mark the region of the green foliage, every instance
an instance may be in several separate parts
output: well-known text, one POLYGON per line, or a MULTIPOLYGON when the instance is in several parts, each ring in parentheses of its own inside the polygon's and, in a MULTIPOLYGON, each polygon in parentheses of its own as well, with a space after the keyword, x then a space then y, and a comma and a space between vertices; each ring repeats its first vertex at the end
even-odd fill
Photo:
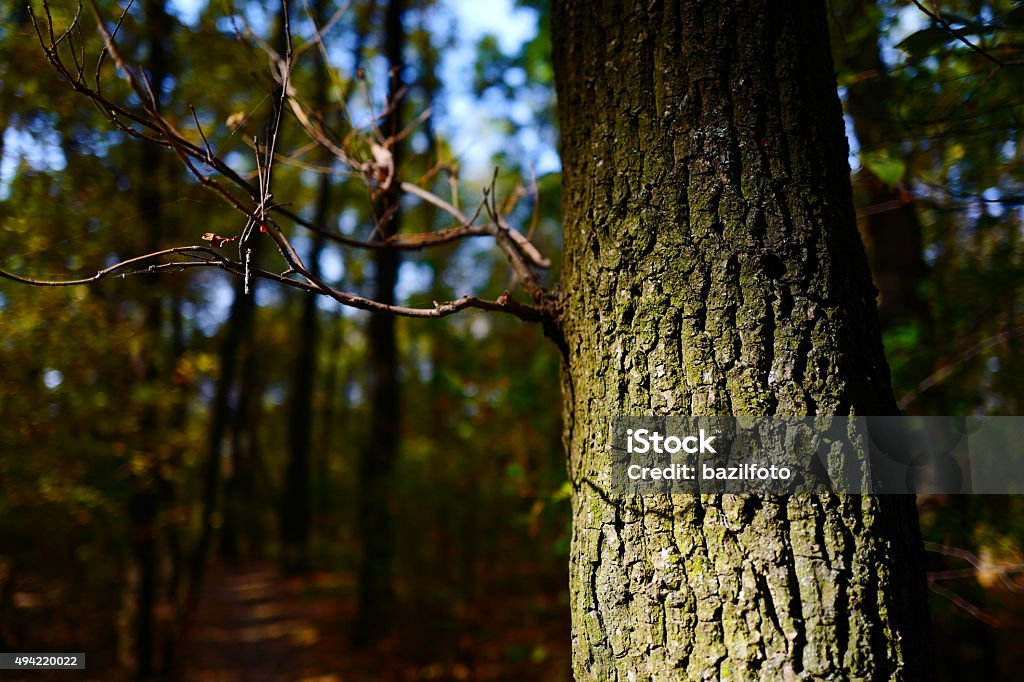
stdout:
POLYGON ((904 178, 906 171, 906 165, 902 159, 890 157, 887 151, 881 151, 865 152, 860 155, 861 162, 866 166, 880 179, 887 185, 891 187, 896 185, 904 178))
MULTIPOLYGON (((855 198, 874 263, 884 312, 887 294, 912 302, 886 319, 885 342, 895 390, 909 412, 924 414, 1020 414, 1022 409, 1020 295, 1024 293, 1022 233, 1024 226, 1024 168, 1020 124, 1024 111, 1020 96, 1020 42, 1023 15, 1018 2, 921 3, 931 17, 909 2, 873 3, 850 1, 833 6, 837 68, 856 135, 855 153, 863 168, 854 174, 855 198), (905 239, 891 239, 891 231, 901 231, 905 239)), ((1016 631, 1021 600, 1008 594, 1001 583, 968 573, 965 579, 937 579, 932 607, 943 679, 974 677, 1009 679, 1021 663, 1014 652, 998 644, 1002 633, 983 621, 993 615, 1007 632, 1016 631)), ((931 546, 928 569, 941 573, 971 566, 962 556, 984 556, 987 563, 1019 563, 1024 539, 1018 499, 985 497, 921 500, 922 528, 931 546), (936 546, 962 552, 961 557, 940 554, 936 546)))
MULTIPOLYGON (((228 369, 220 353, 230 333, 231 278, 205 271, 153 275, 137 272, 82 288, 32 289, 0 279, 0 629, 0 646, 90 650, 106 663, 93 674, 111 680, 127 678, 139 619, 140 538, 156 541, 158 638, 171 638, 186 611, 191 562, 199 547, 216 388, 228 369), (137 497, 153 491, 159 501, 152 525, 137 518, 137 497)), ((450 321, 399 324, 403 382, 402 449, 396 487, 398 585, 414 612, 438 626, 432 653, 461 660, 473 656, 462 634, 487 621, 475 636, 508 669, 552 672, 566 667, 551 633, 565 628, 564 559, 568 544, 556 355, 537 329, 479 313, 450 321), (510 663, 497 648, 505 638, 528 653, 510 663), (538 599, 520 604, 519 593, 536 587, 538 599), (523 618, 539 625, 523 632, 523 618)), ((3 1, 0 5, 0 138, 5 143, 0 184, 0 269, 43 278, 83 277, 146 248, 198 243, 204 232, 235 236, 246 219, 196 182, 170 150, 143 151, 143 143, 113 129, 102 113, 77 96, 49 69, 21 4, 3 1), (145 190, 160 198, 151 206, 139 199, 145 190)), ((212 524, 223 540, 229 529, 242 560, 273 556, 278 549, 275 530, 290 437, 287 426, 302 295, 259 282, 251 331, 234 359, 239 377, 229 393, 228 420, 212 524)), ((255 168, 252 138, 260 134, 271 105, 267 58, 240 40, 222 4, 206 3, 193 27, 175 18, 153 35, 141 3, 131 8, 118 34, 126 59, 145 65, 154 40, 163 41, 169 75, 162 113, 245 174, 255 168)), ((313 383, 311 507, 314 567, 344 574, 357 566, 358 451, 366 445, 369 386, 365 315, 319 303, 318 374, 313 383)), ((365 133, 388 79, 379 69, 381 13, 361 4, 328 34, 332 105, 323 115, 344 134, 365 133), (353 61, 366 65, 367 79, 360 80, 341 65, 353 61)), ((405 257, 406 278, 429 284, 405 301, 419 306, 472 291, 493 298, 509 287, 509 264, 472 242, 405 257)), ((457 158, 428 119, 409 139, 424 154, 408 157, 402 170, 411 179, 431 174, 431 188, 447 198, 457 186, 462 203, 474 202, 491 177, 459 177, 457 158)), ((318 196, 319 177, 302 148, 309 140, 290 118, 278 143, 285 158, 275 165, 275 197, 287 197, 296 212, 309 216, 318 196)), ((407 121, 426 108, 440 88, 435 69, 448 40, 425 29, 426 5, 410 33, 410 90, 402 102, 407 121)), ((357 240, 368 238, 372 208, 361 180, 338 173, 332 185, 330 228, 357 240)), ((367 254, 327 244, 321 257, 326 278, 364 294, 374 270, 367 254)), ((557 248, 558 178, 539 177, 538 246, 547 254, 557 248)), ((450 228, 451 219, 422 201, 402 212, 410 232, 450 228)), ((115 101, 132 101, 109 58, 103 67, 104 89, 115 101)), ((293 75, 296 88, 313 88, 316 49, 304 53, 293 75)), ((86 23, 72 46, 94 60, 102 45, 86 23)), ((502 202, 527 178, 510 167, 497 183, 502 202)), ((311 249, 311 235, 289 225, 289 235, 304 255, 311 249)), ((260 32, 258 3, 234 3, 260 32)), ((514 211, 529 225, 534 207, 528 197, 514 211)), ((278 267, 269 246, 258 257, 269 267, 278 267)), ((55 7, 57 25, 66 26, 72 15, 55 7)), ((303 17, 294 17, 295 33, 312 30, 303 17)), ((99 3, 112 24, 114 3, 99 3)))
MULTIPOLYGON (((162 613, 180 608, 183 592, 172 593, 199 538, 213 398, 224 371, 219 353, 228 335, 232 279, 213 273, 140 274, 81 289, 33 289, 0 282, 0 607, 0 642, 20 644, 91 642, 101 651, 130 650, 137 528, 129 512, 134 494, 155 488, 161 499, 153 532, 159 544, 162 613), (77 610, 67 608, 69 594, 80 595, 77 610)), ((896 392, 913 412, 1019 414, 1022 408, 1024 143, 1020 83, 1024 6, 1009 1, 941 3, 941 22, 903 1, 878 3, 847 0, 833 4, 837 74, 856 133, 855 199, 862 219, 910 206, 920 229, 912 268, 899 269, 918 305, 886 322, 885 340, 896 392)), ((508 319, 475 313, 439 322, 402 321, 399 328, 403 398, 395 495, 398 591, 414 614, 437 626, 437 649, 454 658, 471 657, 489 641, 524 680, 557 669, 562 655, 543 635, 563 625, 570 494, 562 454, 557 354, 538 331, 508 319)), ((167 149, 150 169, 139 142, 113 130, 102 114, 70 91, 45 63, 22 2, 0 0, 0 141, 0 268, 41 277, 87 276, 156 239, 160 247, 197 242, 204 232, 236 235, 246 220, 198 184, 167 149), (162 197, 156 206, 140 206, 139 192, 149 185, 162 197)), ((324 303, 318 306, 311 495, 314 565, 344 573, 358 565, 355 500, 360 488, 356 454, 368 439, 367 317, 324 303)), ((229 396, 233 422, 224 435, 226 478, 247 470, 240 539, 243 556, 272 557, 277 550, 275 528, 290 435, 286 427, 301 296, 260 283, 248 351, 253 357, 229 396)), ((200 145, 190 104, 212 149, 245 174, 255 167, 252 145, 271 109, 266 56, 240 41, 222 3, 206 3, 194 27, 172 18, 161 34, 171 75, 163 111, 200 145)), ((537 14, 538 32, 509 54, 495 35, 478 43, 471 87, 482 101, 499 101, 507 113, 492 129, 502 136, 497 188, 501 203, 532 179, 524 151, 527 133, 552 150, 556 145, 548 1, 520 1, 537 14)), ((322 114, 345 136, 362 139, 389 80, 381 68, 380 7, 361 2, 327 35, 331 105, 322 114), (352 63, 366 67, 365 80, 349 72, 352 63)), ((507 262, 475 242, 405 256, 405 302, 421 306, 472 291, 492 299, 515 284, 507 262)), ((964 511, 942 502, 923 511, 929 539, 1013 559, 1023 537, 1017 500, 1003 500, 964 511)), ((451 142, 438 137, 441 122, 429 118, 411 134, 403 174, 471 206, 492 177, 464 177, 451 142)), ((428 5, 410 11, 405 120, 410 120, 444 95, 439 66, 454 35, 432 33, 428 5)), ((277 163, 274 192, 305 217, 312 213, 320 185, 298 126, 288 118, 279 147, 302 163, 277 163)), ((546 172, 535 179, 538 194, 520 197, 510 220, 535 228, 534 244, 549 257, 559 250, 560 175, 546 172)), ((361 181, 336 174, 330 227, 349 237, 366 239, 372 211, 361 181)), ((374 269, 367 255, 328 244, 321 257, 328 279, 365 294, 374 269)), ((119 37, 127 58, 143 63, 154 40, 138 5, 128 13, 119 37)), ((450 218, 422 201, 402 212, 411 232, 450 228, 450 218)), ((293 74, 297 89, 314 87, 317 50, 309 50, 293 74)), ((266 8, 256 2, 236 2, 258 32, 270 33, 266 8)), ((947 600, 936 601, 937 618, 978 639, 947 600)), ((103 76, 112 99, 128 93, 108 59, 103 76)), ((85 30, 76 44, 95 59, 101 40, 85 30)), ((311 236, 290 225, 289 234, 305 255, 311 236)), ((58 24, 70 21, 69 6, 54 5, 58 24)), ((227 510, 219 498, 214 520, 223 525, 227 510)), ((260 256, 269 268, 277 255, 268 246, 260 256)), ((878 262, 885 239, 868 244, 878 262)), ((990 592, 973 590, 969 598, 994 599, 990 592)), ((299 15, 296 32, 311 28, 299 15)), ((113 17, 114 2, 99 3, 113 17)))

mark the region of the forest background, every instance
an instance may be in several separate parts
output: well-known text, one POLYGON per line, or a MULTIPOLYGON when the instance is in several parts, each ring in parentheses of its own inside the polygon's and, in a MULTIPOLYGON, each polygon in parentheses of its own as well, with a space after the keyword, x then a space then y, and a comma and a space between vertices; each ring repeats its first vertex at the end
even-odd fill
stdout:
MULTIPOLYGON (((251 643, 288 642, 275 664, 303 666, 303 676, 348 679, 569 679, 567 556, 570 531, 556 351, 537 326, 477 310, 439 320, 398 320, 387 330, 366 313, 272 283, 205 271, 131 274, 76 288, 38 289, 0 281, 0 650, 86 651, 94 679, 151 678, 184 671, 194 676, 242 664, 216 647, 248 631, 251 643), (274 584, 271 606, 296 618, 224 620, 240 575, 274 584), (388 485, 369 482, 368 458, 390 448, 388 485)), ((907 414, 1021 414, 1024 259, 1024 104, 1019 86, 1024 55, 1024 6, 1010 2, 877 3, 836 0, 828 6, 839 89, 845 107, 858 222, 870 256, 896 395, 907 414)), ((403 121, 402 173, 472 208, 487 191, 555 264, 547 281, 558 280, 559 169, 547 2, 530 0, 515 5, 392 1, 296 4, 291 18, 297 39, 325 26, 324 40, 296 61, 295 76, 327 119, 365 131, 392 115, 403 121), (395 66, 406 89, 391 111, 395 66)), ((240 215, 197 183, 173 154, 131 140, 59 78, 46 60, 24 3, 0 0, 0 270, 56 279, 85 276, 133 255, 241 231, 240 215)), ((244 174, 256 169, 254 142, 275 112, 266 51, 281 32, 276 3, 144 1, 127 12, 118 38, 123 52, 149 72, 165 115, 203 128, 207 143, 244 174)), ((939 666, 944 679, 1010 679, 1024 662, 1017 642, 1024 627, 1024 503, 1015 496, 920 498, 939 666)), ((368 296, 390 289, 398 303, 419 307, 471 292, 492 300, 515 285, 516 271, 489 245, 466 241, 388 261, 299 231, 292 242, 327 282, 368 296)), ((351 239, 366 239, 380 205, 367 201, 365 185, 340 173, 328 174, 296 125, 284 125, 274 179, 280 191, 351 239)), ((402 224, 422 233, 451 223, 435 205, 423 202, 402 211, 402 224)), ((112 2, 96 3, 111 25, 121 12, 112 2)), ((74 6, 54 3, 57 22, 70 22, 74 6)), ((95 56, 100 38, 84 29, 81 40, 95 56)))

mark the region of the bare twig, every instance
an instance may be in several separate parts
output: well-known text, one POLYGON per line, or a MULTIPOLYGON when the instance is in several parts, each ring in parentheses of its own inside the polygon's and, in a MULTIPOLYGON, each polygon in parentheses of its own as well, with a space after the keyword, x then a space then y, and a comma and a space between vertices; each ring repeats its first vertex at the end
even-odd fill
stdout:
POLYGON ((901 397, 897 403, 901 411, 911 404, 926 391, 948 379, 966 362, 988 349, 998 345, 1004 344, 1011 340, 1024 336, 1024 327, 1016 327, 999 333, 978 342, 962 351, 956 358, 940 367, 922 381, 913 389, 901 397))
MULTIPOLYGON (((468 309, 510 313, 526 321, 541 322, 550 318, 548 312, 542 308, 517 301, 506 291, 495 300, 483 299, 468 295, 450 301, 436 302, 429 309, 386 304, 332 288, 322 283, 310 283, 253 267, 250 275, 276 282, 312 293, 325 295, 349 307, 370 311, 380 311, 411 318, 440 318, 468 309)), ((243 277, 246 269, 244 264, 230 259, 208 246, 195 245, 169 248, 124 260, 100 270, 88 277, 65 280, 32 278, 1 270, 0 277, 26 285, 41 287, 61 287, 90 285, 109 277, 209 267, 217 268, 243 277), (187 256, 199 260, 178 261, 151 264, 139 270, 125 271, 132 267, 173 255, 187 256)))
MULTIPOLYGON (((348 10, 351 6, 350 1, 339 5, 335 12, 325 23, 322 27, 316 27, 316 31, 313 37, 303 44, 295 49, 294 56, 296 59, 307 50, 314 46, 320 46, 324 37, 342 17, 348 10)), ((313 14, 306 1, 305 7, 308 18, 313 22, 313 14)))
POLYGON ((990 626, 994 626, 999 623, 996 619, 951 590, 937 583, 931 582, 928 587, 935 593, 946 598, 954 604, 978 620, 990 626))
POLYGON ((189 108, 194 120, 199 133, 202 138, 207 155, 207 161, 212 160, 213 156, 213 153, 209 143, 203 131, 194 106, 189 103, 189 108))
POLYGON ((923 6, 919 0, 912 0, 913 4, 921 11, 929 17, 937 22, 958 40, 980 55, 998 65, 1003 67, 1003 62, 998 59, 985 50, 976 45, 969 40, 959 31, 953 28, 950 24, 943 16, 937 5, 933 2, 934 11, 930 10, 923 6))
POLYGON ((958 577, 975 576, 979 574, 990 574, 996 576, 1007 589, 1018 594, 1024 594, 1024 590, 1009 578, 1009 574, 1024 572, 1024 563, 993 565, 989 564, 973 553, 964 549, 926 541, 923 545, 927 551, 961 559, 971 564, 971 568, 960 571, 928 572, 929 581, 958 577), (967 575, 960 574, 967 571, 967 575))
POLYGON ((214 260, 201 262, 211 262, 223 260, 222 256, 208 247, 202 246, 188 246, 184 247, 174 247, 127 259, 97 271, 93 276, 68 280, 37 279, 18 275, 4 270, 0 270, 0 277, 23 284, 41 287, 54 287, 77 286, 91 284, 115 274, 129 267, 170 255, 180 254, 191 255, 206 255, 214 260))
MULTIPOLYGON (((57 36, 47 0, 43 0, 45 26, 32 13, 31 20, 47 60, 72 88, 90 99, 116 128, 135 138, 170 149, 200 185, 213 192, 245 217, 245 226, 237 236, 203 235, 212 244, 219 247, 238 240, 239 258, 234 261, 206 246, 181 246, 127 259, 90 277, 68 280, 40 280, 0 271, 0 277, 36 286, 65 286, 89 284, 138 265, 148 263, 143 273, 213 266, 248 279, 255 276, 330 297, 347 306, 413 317, 440 317, 468 308, 508 312, 526 320, 547 322, 554 318, 546 306, 550 302, 535 269, 551 266, 527 238, 507 222, 515 201, 527 192, 519 187, 500 211, 496 198, 497 171, 477 210, 469 217, 458 207, 457 172, 451 165, 452 199, 448 202, 419 185, 400 180, 390 148, 430 114, 424 111, 411 126, 387 138, 377 127, 377 121, 393 112, 404 90, 389 98, 380 112, 371 116, 368 133, 350 125, 347 134, 337 134, 303 103, 290 78, 296 56, 316 44, 323 53, 322 38, 345 11, 343 6, 297 50, 293 50, 287 0, 281 0, 284 46, 282 54, 260 39, 246 23, 245 33, 270 59, 270 71, 279 88, 264 142, 255 139, 256 177, 255 184, 218 157, 204 131, 194 106, 189 105, 200 143, 192 142, 160 111, 157 97, 145 73, 133 70, 117 46, 116 37, 134 0, 129 0, 111 30, 107 28, 96 0, 89 0, 104 46, 96 64, 96 83, 91 88, 82 74, 86 56, 74 52, 74 31, 80 31, 81 4, 71 26, 57 36), (494 301, 467 296, 422 309, 388 305, 331 288, 306 267, 274 215, 343 245, 367 249, 415 250, 441 245, 469 237, 492 236, 511 263, 518 279, 539 307, 515 301, 507 292, 494 301), (275 159, 288 158, 277 151, 285 107, 290 110, 314 146, 327 150, 346 168, 363 179, 371 195, 397 186, 396 196, 411 195, 444 211, 456 221, 455 226, 437 231, 394 235, 386 239, 357 240, 315 224, 273 200, 272 182, 275 159), (281 276, 252 266, 249 242, 257 225, 274 243, 287 266, 281 276), (109 99, 101 89, 103 63, 108 57, 142 105, 134 109, 109 99), (59 46, 67 40, 72 47, 74 68, 67 68, 59 46), (197 164, 204 164, 213 171, 207 174, 197 164), (176 256, 173 262, 153 262, 176 256), (477 222, 483 212, 490 220, 477 222), (374 158, 365 158, 367 145, 374 158)), ((386 213, 379 218, 375 229, 390 217, 386 213)), ((388 208, 397 211, 398 202, 388 208)))

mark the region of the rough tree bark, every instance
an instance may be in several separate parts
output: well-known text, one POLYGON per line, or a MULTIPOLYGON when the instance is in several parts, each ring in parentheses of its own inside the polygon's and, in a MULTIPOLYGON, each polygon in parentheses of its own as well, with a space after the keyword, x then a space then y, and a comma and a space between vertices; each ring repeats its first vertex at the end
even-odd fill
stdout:
POLYGON ((841 114, 829 48, 824 2, 623 2, 556 1, 552 23, 562 139, 564 223, 563 317, 566 436, 575 515, 570 570, 574 672, 578 680, 773 679, 930 679, 929 621, 914 500, 908 497, 806 496, 689 496, 622 498, 609 495, 609 423, 613 414, 882 415, 896 412, 880 338, 873 288, 855 224, 841 114))

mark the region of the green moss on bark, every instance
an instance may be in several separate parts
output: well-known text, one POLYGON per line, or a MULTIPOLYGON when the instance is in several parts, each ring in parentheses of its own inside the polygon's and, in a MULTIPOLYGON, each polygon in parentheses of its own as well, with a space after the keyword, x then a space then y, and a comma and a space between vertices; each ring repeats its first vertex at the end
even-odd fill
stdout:
POLYGON ((895 409, 879 335, 873 289, 854 221, 845 138, 831 65, 823 4, 812 2, 591 2, 557 1, 553 26, 563 149, 565 256, 562 290, 568 457, 574 489, 574 529, 570 571, 575 675, 579 680, 774 679, 927 679, 930 668, 927 612, 913 499, 712 497, 620 498, 609 495, 609 420, 618 414, 892 414, 895 409))

